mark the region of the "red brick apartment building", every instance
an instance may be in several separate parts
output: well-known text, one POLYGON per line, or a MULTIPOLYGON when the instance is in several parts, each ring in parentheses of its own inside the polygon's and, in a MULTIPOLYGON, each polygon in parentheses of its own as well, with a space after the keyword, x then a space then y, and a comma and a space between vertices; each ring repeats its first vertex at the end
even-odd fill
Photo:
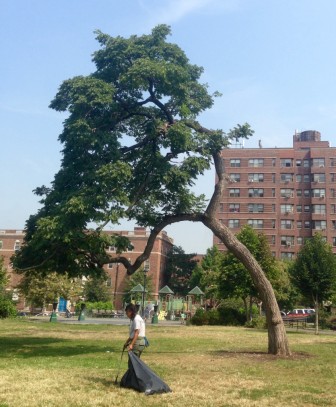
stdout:
MULTIPOLYGON (((158 292, 165 284, 165 270, 167 254, 171 249, 173 245, 173 239, 170 238, 164 230, 156 238, 152 252, 149 259, 144 265, 148 271, 148 276, 152 277, 154 291, 153 294, 154 299, 158 298, 158 292)), ((13 272, 10 266, 10 258, 20 247, 23 241, 24 233, 22 230, 0 230, 0 256, 4 256, 5 264, 10 275, 9 289, 14 289, 18 283, 20 276, 13 272)), ((126 278, 126 270, 122 264, 111 263, 104 266, 108 276, 107 284, 110 289, 111 297, 118 309, 122 307, 122 300, 126 278)), ((140 254, 142 253, 147 243, 149 233, 144 227, 135 227, 133 231, 106 231, 107 234, 115 234, 128 236, 133 246, 133 250, 122 254, 132 261, 140 254)), ((114 247, 110 247, 109 252, 112 257, 115 252, 114 247)))
MULTIPOLYGON (((259 148, 231 148, 221 151, 229 181, 222 197, 217 217, 236 234, 244 224, 248 224, 268 237, 272 252, 277 258, 288 259, 293 258, 300 249, 305 239, 310 237, 319 231, 332 246, 336 254, 336 148, 329 147, 329 142, 321 140, 321 134, 317 131, 306 131, 293 134, 293 148, 262 148, 259 141, 259 148)), ((221 250, 225 250, 225 246, 214 236, 214 242, 221 250)))

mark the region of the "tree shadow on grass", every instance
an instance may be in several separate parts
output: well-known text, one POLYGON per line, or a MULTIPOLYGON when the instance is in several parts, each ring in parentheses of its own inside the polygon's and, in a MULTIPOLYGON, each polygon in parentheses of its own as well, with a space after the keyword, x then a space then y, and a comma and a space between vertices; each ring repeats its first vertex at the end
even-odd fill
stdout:
POLYGON ((74 340, 55 338, 25 337, 0 337, 0 358, 11 358, 13 357, 25 359, 25 358, 48 357, 73 356, 94 353, 99 353, 106 352, 106 346, 100 345, 96 343, 93 345, 91 344, 79 343, 74 340))
POLYGON ((310 358, 313 356, 306 352, 292 352, 292 356, 282 356, 270 354, 266 352, 258 351, 250 351, 246 350, 246 351, 242 350, 238 351, 219 350, 217 351, 211 351, 207 353, 216 357, 231 358, 245 358, 252 359, 256 361, 270 361, 282 359, 299 360, 310 358))

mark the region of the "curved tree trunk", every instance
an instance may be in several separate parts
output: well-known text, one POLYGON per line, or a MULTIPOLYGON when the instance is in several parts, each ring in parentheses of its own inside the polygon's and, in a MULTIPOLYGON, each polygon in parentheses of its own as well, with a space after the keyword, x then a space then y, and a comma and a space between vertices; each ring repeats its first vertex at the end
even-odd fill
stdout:
POLYGON ((244 265, 249 272, 263 302, 265 307, 268 332, 268 353, 275 355, 290 356, 290 351, 285 329, 278 305, 275 296, 272 286, 266 277, 258 262, 254 258, 246 247, 232 234, 228 228, 223 225, 217 220, 212 217, 204 217, 203 222, 225 245, 244 265))

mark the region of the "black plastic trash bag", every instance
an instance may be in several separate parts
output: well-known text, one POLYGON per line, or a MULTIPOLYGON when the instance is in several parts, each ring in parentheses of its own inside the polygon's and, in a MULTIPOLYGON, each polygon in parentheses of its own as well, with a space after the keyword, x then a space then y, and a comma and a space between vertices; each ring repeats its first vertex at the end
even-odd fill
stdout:
POLYGON ((142 361, 131 351, 128 352, 129 358, 129 368, 124 375, 121 380, 120 385, 121 387, 130 388, 134 389, 140 392, 144 392, 146 396, 159 393, 172 392, 168 385, 164 382, 142 361))

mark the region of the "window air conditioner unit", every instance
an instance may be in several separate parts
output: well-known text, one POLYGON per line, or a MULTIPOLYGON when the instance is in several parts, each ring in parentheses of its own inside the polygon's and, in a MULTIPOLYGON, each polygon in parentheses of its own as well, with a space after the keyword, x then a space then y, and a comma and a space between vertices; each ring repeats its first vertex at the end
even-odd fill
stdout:
POLYGON ((291 247, 291 242, 286 242, 286 246, 288 247, 291 247))
POLYGON ((321 168, 324 168, 324 165, 322 164, 318 166, 321 168))
POLYGON ((253 183, 255 181, 253 179, 249 179, 248 182, 253 183))

